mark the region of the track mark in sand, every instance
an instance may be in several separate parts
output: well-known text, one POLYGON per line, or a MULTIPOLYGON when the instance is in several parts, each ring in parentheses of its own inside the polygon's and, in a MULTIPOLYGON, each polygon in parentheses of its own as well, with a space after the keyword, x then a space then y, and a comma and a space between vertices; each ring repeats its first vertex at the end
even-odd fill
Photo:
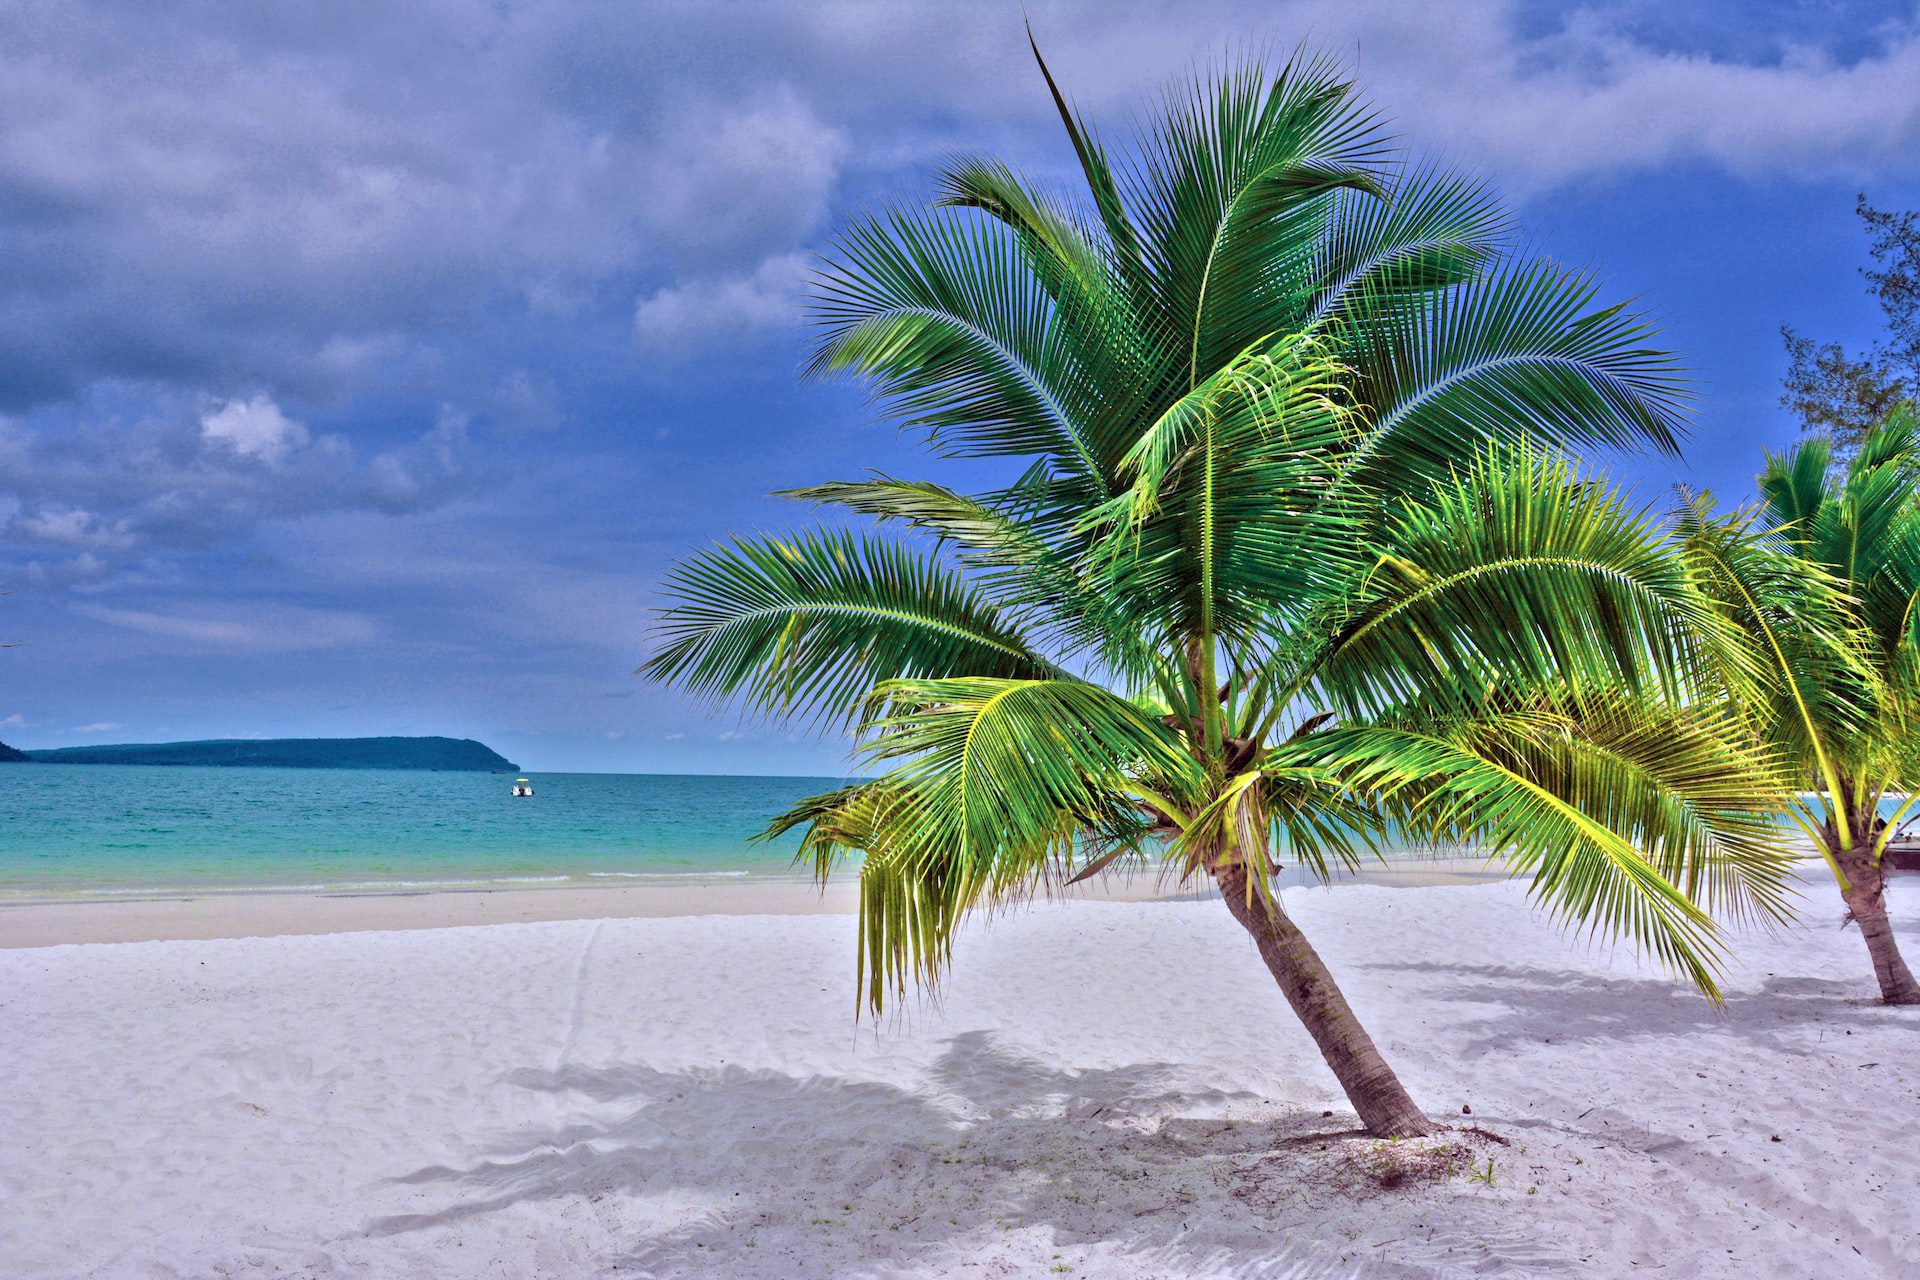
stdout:
POLYGON ((552 1071, 557 1073, 566 1065, 572 1054, 583 1027, 587 972, 592 952, 607 923, 606 919, 595 922, 580 950, 573 979, 569 1028, 552 1064, 552 1071))

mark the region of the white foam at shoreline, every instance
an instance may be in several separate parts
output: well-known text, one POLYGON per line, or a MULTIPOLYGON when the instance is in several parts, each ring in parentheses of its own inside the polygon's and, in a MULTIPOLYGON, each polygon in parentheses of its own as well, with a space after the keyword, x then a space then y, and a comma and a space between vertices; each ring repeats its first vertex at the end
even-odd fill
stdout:
POLYGON ((776 878, 779 873, 730 870, 657 872, 591 871, 575 874, 500 876, 481 878, 365 880, 300 883, 158 884, 128 886, 53 888, 0 891, 0 902, 30 903, 65 897, 139 899, 267 894, 360 892, 386 890, 456 890, 498 885, 572 884, 588 879, 677 880, 714 880, 752 877, 776 878))
POLYGON ((743 870, 719 870, 714 871, 660 872, 594 871, 585 873, 591 878, 668 879, 698 878, 703 879, 734 878, 750 876, 755 873, 743 870))

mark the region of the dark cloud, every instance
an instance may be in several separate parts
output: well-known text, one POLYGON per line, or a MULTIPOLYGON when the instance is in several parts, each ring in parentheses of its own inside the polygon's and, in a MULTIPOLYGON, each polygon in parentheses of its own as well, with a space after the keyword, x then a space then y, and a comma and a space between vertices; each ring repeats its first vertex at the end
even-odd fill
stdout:
POLYGON ((127 423, 108 420, 53 430, 0 421, 0 540, 16 555, 15 575, 38 587, 102 582, 125 568, 246 539, 262 521, 357 510, 399 515, 426 510, 485 485, 462 415, 447 408, 419 435, 393 447, 366 454, 343 434, 313 432, 264 395, 207 404, 197 413, 154 416, 127 423))
MULTIPOLYGON (((957 138, 977 142, 1043 124, 1049 106, 1026 60, 1016 12, 970 5, 473 3, 305 6, 14 4, 0 14, 0 238, 0 394, 15 410, 80 392, 97 377, 149 380, 225 393, 256 384, 284 394, 346 395, 359 361, 516 308, 553 315, 688 286, 720 293, 809 242, 849 185, 916 168, 957 138)), ((1578 8, 1548 21, 1537 6, 1374 3, 1037 4, 1032 12, 1069 86, 1094 109, 1137 97, 1212 43, 1309 37, 1356 58, 1382 103, 1437 144, 1524 187, 1691 158, 1779 173, 1854 171, 1920 154, 1912 94, 1920 63, 1911 17, 1849 36, 1849 59, 1795 36, 1746 61, 1647 42, 1645 6, 1578 8)))
POLYGON ((472 5, 426 17, 411 6, 366 8, 339 22, 239 20, 231 7, 86 15, 83 6, 13 6, 0 16, 5 73, 0 82, 0 218, 0 349, 9 352, 0 391, 16 409, 80 391, 101 376, 216 388, 237 380, 316 395, 338 387, 341 359, 466 324, 500 307, 567 311, 615 278, 676 269, 747 264, 813 230, 825 214, 847 143, 793 91, 776 84, 756 94, 722 97, 660 72, 673 55, 636 30, 638 63, 619 91, 620 111, 553 92, 575 36, 528 29, 563 13, 472 5))

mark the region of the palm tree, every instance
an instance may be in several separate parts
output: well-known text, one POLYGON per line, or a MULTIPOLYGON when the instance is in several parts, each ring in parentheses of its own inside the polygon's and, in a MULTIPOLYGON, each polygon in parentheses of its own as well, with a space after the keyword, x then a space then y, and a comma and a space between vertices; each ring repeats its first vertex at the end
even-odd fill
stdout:
POLYGON ((1920 988, 1899 951, 1884 901, 1884 858, 1890 841, 1920 803, 1920 691, 1920 437, 1912 408, 1900 408, 1869 434, 1839 476, 1830 476, 1831 445, 1823 439, 1808 440, 1785 454, 1770 455, 1760 479, 1761 508, 1716 518, 1707 499, 1691 504, 1683 515, 1694 553, 1712 576, 1714 592, 1750 638, 1773 679, 1753 707, 1764 734, 1814 788, 1791 798, 1786 810, 1823 853, 1848 907, 1848 920, 1860 926, 1886 1004, 1920 1004, 1920 988), (1891 797, 1903 801, 1890 816, 1882 812, 1891 797))
POLYGON ((1119 164, 1048 81, 1087 187, 1076 201, 987 158, 953 160, 929 207, 895 207, 847 230, 816 284, 817 374, 858 374, 940 454, 1001 469, 986 493, 878 475, 794 492, 889 527, 738 539, 681 564, 647 674, 768 712, 854 726, 873 777, 803 804, 780 819, 821 874, 860 853, 860 979, 873 1008, 910 981, 935 982, 968 910, 1145 858, 1213 880, 1373 1134, 1432 1132, 1270 884, 1284 857, 1328 875, 1386 840, 1474 840, 1506 853, 1550 910, 1630 936, 1711 992, 1718 946, 1709 908, 1777 910, 1781 880, 1761 808, 1779 787, 1723 711, 1730 631, 1657 526, 1555 454, 1558 443, 1675 446, 1682 385, 1638 318, 1595 303, 1590 280, 1510 256, 1504 217, 1482 184, 1399 161, 1377 121, 1328 62, 1300 57, 1274 75, 1252 62, 1176 90, 1119 164))

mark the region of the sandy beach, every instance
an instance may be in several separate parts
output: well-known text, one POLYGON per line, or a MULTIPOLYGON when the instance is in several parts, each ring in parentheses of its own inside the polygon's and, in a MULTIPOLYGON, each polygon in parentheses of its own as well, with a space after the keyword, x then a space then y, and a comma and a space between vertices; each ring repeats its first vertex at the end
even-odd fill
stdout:
MULTIPOLYGON (((76 943, 199 940, 571 920, 703 915, 852 914, 857 908, 855 880, 849 875, 838 876, 823 888, 809 876, 697 878, 633 885, 417 891, 398 889, 357 892, 217 892, 93 899, 53 896, 0 903, 0 949, 76 943)), ((1487 883, 1506 878, 1502 866, 1483 857, 1421 855, 1393 862, 1368 862, 1355 878, 1364 883, 1405 886, 1487 883)), ((1063 892, 1077 901, 1165 901, 1209 896, 1209 892, 1175 882, 1152 870, 1100 876, 1063 892)), ((1294 868, 1291 881, 1306 882, 1310 877, 1294 868)))
MULTIPOLYGON (((1568 941, 1510 885, 1360 885, 1285 895, 1420 1101, 1464 1129, 1428 1144, 1382 1144, 1357 1136, 1338 1089, 1225 910, 1206 901, 1046 903, 969 928, 944 995, 877 1026, 852 1021, 852 924, 843 914, 673 915, 239 939, 19 947, 0 954, 1 1045, 0 1274, 11 1276, 1454 1276, 1897 1276, 1920 1266, 1912 1203, 1920 1177, 1920 1012, 1876 1006, 1860 943, 1816 892, 1803 925, 1780 936, 1740 935, 1724 1013, 1620 953, 1568 941)), ((1920 895, 1910 879, 1893 890, 1896 917, 1912 921, 1920 895)))

